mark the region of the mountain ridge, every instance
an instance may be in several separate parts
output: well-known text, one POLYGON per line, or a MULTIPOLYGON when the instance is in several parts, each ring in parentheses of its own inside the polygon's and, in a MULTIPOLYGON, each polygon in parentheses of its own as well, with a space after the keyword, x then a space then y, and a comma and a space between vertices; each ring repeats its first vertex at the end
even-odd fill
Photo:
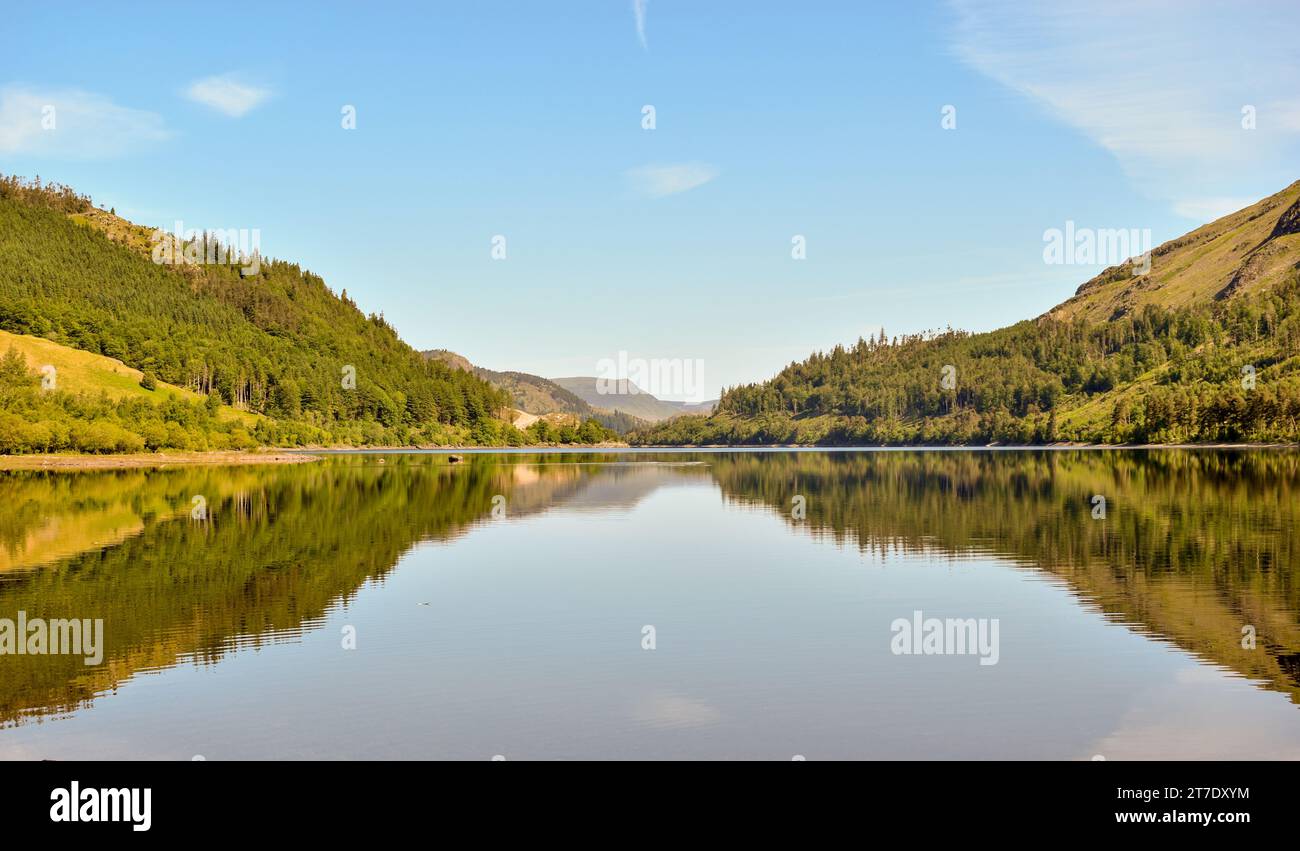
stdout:
POLYGON ((1151 249, 1151 269, 1146 275, 1133 275, 1130 263, 1112 266, 1080 285, 1073 296, 1043 315, 1058 319, 1069 319, 1081 314, 1099 322, 1132 312, 1150 302, 1169 309, 1211 299, 1221 300, 1271 281, 1279 274, 1278 262, 1294 264, 1300 232, 1300 180, 1248 207, 1213 221, 1151 249))
POLYGON ((621 411, 653 423, 705 409, 711 410, 715 402, 689 403, 660 399, 637 386, 631 380, 623 379, 611 382, 603 382, 596 377, 580 376, 553 378, 550 380, 594 406, 621 411), (611 383, 615 392, 609 392, 611 383))
POLYGON ((458 369, 468 371, 510 395, 517 410, 525 415, 524 419, 552 417, 552 422, 556 422, 555 415, 571 415, 583 419, 590 418, 621 435, 650 424, 648 421, 624 412, 594 406, 553 381, 536 375, 514 371, 495 371, 474 364, 463 355, 444 349, 435 349, 422 352, 423 357, 439 360, 458 369))
POLYGON ((1130 262, 1108 268, 1081 285, 1072 297, 1038 317, 979 335, 955 330, 860 340, 851 347, 837 346, 786 367, 769 380, 727 389, 712 417, 684 417, 631 435, 636 444, 960 445, 1074 443, 1293 442, 1300 440, 1300 184, 1299 180, 1271 196, 1152 249, 1149 272, 1140 275, 1130 262))

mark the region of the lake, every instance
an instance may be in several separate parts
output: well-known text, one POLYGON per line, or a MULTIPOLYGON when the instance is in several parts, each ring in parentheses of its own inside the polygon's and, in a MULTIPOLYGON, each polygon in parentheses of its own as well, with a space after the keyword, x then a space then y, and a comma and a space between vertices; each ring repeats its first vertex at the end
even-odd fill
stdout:
POLYGON ((0 472, 0 622, 75 620, 103 625, 95 665, 87 652, 0 654, 0 759, 776 759, 1300 759, 1300 454, 1285 450, 1135 450, 470 452, 456 465, 443 453, 340 453, 310 464, 64 473, 0 472))

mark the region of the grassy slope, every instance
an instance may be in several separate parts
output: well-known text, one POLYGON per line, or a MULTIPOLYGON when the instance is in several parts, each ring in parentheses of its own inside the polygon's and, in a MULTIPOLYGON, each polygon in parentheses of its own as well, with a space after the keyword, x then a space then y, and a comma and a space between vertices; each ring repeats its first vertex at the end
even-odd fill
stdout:
MULTIPOLYGON (((1173 309, 1264 291, 1275 285, 1300 262, 1300 233, 1277 233, 1288 228, 1283 220, 1300 206, 1300 180, 1280 192, 1255 204, 1210 223, 1153 250, 1150 274, 1136 279, 1125 267, 1113 267, 1082 285, 1076 295, 1048 313, 1049 317, 1065 320, 1081 317, 1092 323, 1104 322, 1117 314, 1139 310, 1145 303, 1173 309)), ((1137 381, 1086 401, 1062 414, 1062 425, 1095 428, 1105 422, 1118 398, 1134 399, 1167 368, 1167 364, 1140 377, 1137 381)), ((1267 344, 1254 347, 1254 361, 1263 362, 1270 358, 1267 344)))
POLYGON ((1111 268, 1079 287, 1076 295, 1046 314, 1057 319, 1085 318, 1092 322, 1105 322, 1118 312, 1134 312, 1147 303, 1167 308, 1177 308, 1251 292, 1263 291, 1277 282, 1300 259, 1300 232, 1273 236, 1280 219, 1300 202, 1300 180, 1280 192, 1251 206, 1210 223, 1152 250, 1151 273, 1137 278, 1126 264, 1111 268))
MULTIPOLYGON (((104 394, 113 400, 136 398, 160 401, 166 398, 177 398, 192 402, 205 401, 200 394, 159 381, 156 390, 150 391, 140 386, 141 371, 130 367, 115 359, 69 347, 38 337, 14 334, 0 330, 0 355, 12 348, 23 354, 34 373, 47 365, 55 367, 57 388, 71 393, 104 394)), ((237 420, 249 424, 256 422, 258 416, 223 404, 221 418, 237 420)))

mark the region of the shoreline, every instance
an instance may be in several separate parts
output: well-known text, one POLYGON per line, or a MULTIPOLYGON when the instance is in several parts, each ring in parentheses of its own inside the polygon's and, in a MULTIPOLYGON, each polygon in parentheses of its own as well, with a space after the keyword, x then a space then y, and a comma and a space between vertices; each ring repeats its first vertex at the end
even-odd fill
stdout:
POLYGON ((316 452, 340 454, 345 453, 418 451, 423 452, 455 452, 468 451, 489 452, 494 451, 511 452, 526 451, 532 449, 573 449, 577 451, 593 449, 623 449, 632 448, 630 444, 623 442, 605 442, 592 444, 541 443, 518 446, 444 445, 426 445, 342 446, 309 446, 272 450, 277 452, 296 453, 309 453, 316 452))
POLYGON ((1015 451, 1195 449, 1300 449, 1300 443, 1239 443, 1213 442, 1209 443, 1133 444, 1057 443, 1051 444, 980 444, 976 445, 930 444, 869 445, 809 444, 666 444, 638 445, 634 449, 686 449, 719 450, 789 449, 831 451, 1015 451))
POLYGON ((88 455, 76 454, 0 455, 0 471, 47 470, 55 471, 137 469, 174 466, 211 465, 237 466, 267 464, 292 464, 309 463, 319 460, 318 456, 277 451, 226 451, 88 455))
MULTIPOLYGON (((534 447, 430 446, 335 447, 311 446, 292 448, 263 448, 245 451, 234 450, 118 454, 58 454, 0 455, 0 473, 8 471, 41 470, 64 471, 88 470, 137 469, 177 466, 221 465, 232 466, 311 463, 322 460, 323 454, 375 453, 420 451, 453 453, 464 451, 486 452, 499 451, 512 451, 534 447)), ((594 449, 613 450, 630 448, 626 443, 576 444, 538 444, 535 448, 543 449, 564 448, 578 451, 594 449)))
POLYGON ((959 446, 935 445, 871 446, 828 446, 785 444, 753 445, 657 445, 635 446, 619 443, 584 445, 539 445, 532 447, 437 446, 329 447, 306 447, 294 449, 89 455, 63 454, 0 455, 0 472, 32 470, 66 471, 158 468, 172 466, 207 465, 243 466, 248 465, 313 463, 328 455, 379 453, 426 452, 527 453, 530 449, 546 450, 561 449, 576 452, 599 450, 640 452, 660 450, 738 451, 787 450, 812 451, 1031 451, 1180 449, 1239 450, 1298 449, 1300 444, 1290 443, 1104 444, 996 445, 959 446))

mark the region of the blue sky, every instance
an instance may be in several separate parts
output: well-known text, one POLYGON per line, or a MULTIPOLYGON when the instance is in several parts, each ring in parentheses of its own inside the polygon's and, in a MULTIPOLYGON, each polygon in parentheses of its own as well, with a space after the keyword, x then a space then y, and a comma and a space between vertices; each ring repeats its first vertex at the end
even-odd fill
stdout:
POLYGON ((1040 314, 1102 268, 1044 264, 1044 230, 1066 226, 1150 229, 1156 244, 1300 179, 1300 52, 1293 48, 1300 8, 1293 3, 1108 2, 1051 4, 976 0, 908 3, 634 0, 470 3, 170 4, 21 4, 7 10, 9 38, 0 69, 0 171, 66 182, 143 225, 259 229, 264 253, 298 261, 370 312, 382 312, 412 346, 456 349, 480 365, 557 376, 596 373, 600 359, 629 357, 702 360, 704 384, 685 396, 712 398, 721 386, 766 378, 791 361, 864 335, 952 327, 986 330, 1040 314), (41 127, 42 106, 56 106, 56 128, 41 127), (806 260, 791 258, 793 236, 806 238, 806 260), (506 260, 490 256, 495 235, 506 237, 506 260), (655 106, 656 129, 642 129, 642 107, 655 106), (356 130, 341 127, 343 106, 356 108, 356 130), (940 125, 947 105, 957 108, 955 130, 940 125), (1242 127, 1245 106, 1253 107, 1255 129, 1242 127))

